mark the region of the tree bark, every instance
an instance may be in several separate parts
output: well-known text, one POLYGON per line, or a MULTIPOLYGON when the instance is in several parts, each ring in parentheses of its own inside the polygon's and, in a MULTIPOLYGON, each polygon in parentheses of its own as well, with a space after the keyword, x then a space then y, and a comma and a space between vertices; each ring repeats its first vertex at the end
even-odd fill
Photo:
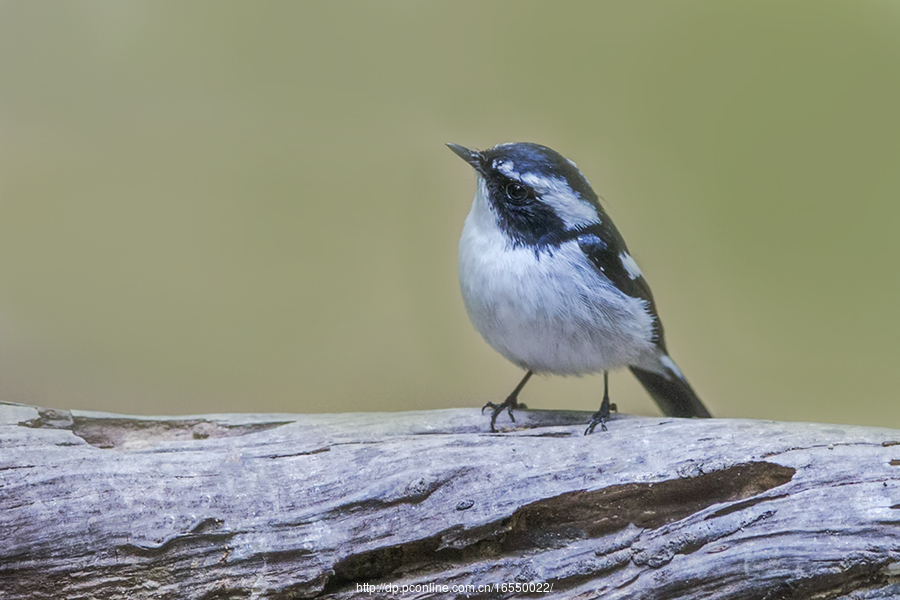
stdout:
POLYGON ((608 431, 582 435, 589 413, 520 410, 500 434, 489 434, 487 419, 476 408, 398 413, 299 415, 207 415, 192 417, 144 417, 47 409, 0 403, 0 598, 88 599, 411 598, 561 598, 734 599, 817 598, 867 599, 900 597, 900 437, 899 430, 847 426, 722 419, 702 420, 614 416, 608 431))

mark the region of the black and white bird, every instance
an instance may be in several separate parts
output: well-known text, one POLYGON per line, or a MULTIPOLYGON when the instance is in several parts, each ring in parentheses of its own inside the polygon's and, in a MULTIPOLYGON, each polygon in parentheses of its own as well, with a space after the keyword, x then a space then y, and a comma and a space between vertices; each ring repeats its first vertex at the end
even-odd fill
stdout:
POLYGON ((492 432, 499 414, 506 410, 512 420, 521 390, 533 374, 579 375, 603 372, 604 394, 600 408, 593 416, 584 434, 591 433, 598 424, 605 431, 611 408, 608 391, 608 371, 628 366, 666 415, 680 417, 707 417, 711 416, 665 348, 663 329, 650 289, 624 241, 576 164, 549 148, 534 143, 508 143, 481 152, 450 143, 448 147, 476 170, 477 183, 475 198, 464 225, 458 249, 458 272, 463 299, 471 322, 488 343, 508 360, 526 370, 525 376, 505 401, 498 404, 490 403, 492 432))

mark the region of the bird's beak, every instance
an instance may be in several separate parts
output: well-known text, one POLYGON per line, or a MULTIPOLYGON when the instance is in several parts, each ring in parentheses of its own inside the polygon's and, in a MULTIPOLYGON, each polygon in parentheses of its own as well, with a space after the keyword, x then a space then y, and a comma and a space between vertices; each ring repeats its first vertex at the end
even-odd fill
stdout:
POLYGON ((485 159, 482 153, 476 150, 472 150, 456 144, 450 143, 445 144, 456 154, 474 168, 480 173, 484 174, 484 165, 485 159))

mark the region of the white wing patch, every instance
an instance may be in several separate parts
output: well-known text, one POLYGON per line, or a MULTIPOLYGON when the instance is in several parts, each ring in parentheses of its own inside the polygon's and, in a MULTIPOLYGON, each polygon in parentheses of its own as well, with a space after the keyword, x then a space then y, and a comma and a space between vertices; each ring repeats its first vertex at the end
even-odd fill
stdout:
POLYGON ((642 277, 643 275, 635 260, 627 252, 623 251, 619 256, 622 265, 625 269, 632 280, 642 277))

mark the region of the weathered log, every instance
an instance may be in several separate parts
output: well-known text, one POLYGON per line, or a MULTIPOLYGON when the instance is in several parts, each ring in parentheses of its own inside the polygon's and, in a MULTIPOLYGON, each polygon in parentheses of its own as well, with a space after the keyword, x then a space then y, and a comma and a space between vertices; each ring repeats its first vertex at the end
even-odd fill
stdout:
POLYGON ((700 420, 615 416, 608 431, 582 436, 589 413, 521 410, 503 432, 493 435, 477 409, 378 414, 272 415, 235 414, 188 417, 140 417, 0 404, 0 598, 200 598, 499 598, 527 596, 546 598, 899 598, 900 522, 900 430, 743 420, 700 420))

